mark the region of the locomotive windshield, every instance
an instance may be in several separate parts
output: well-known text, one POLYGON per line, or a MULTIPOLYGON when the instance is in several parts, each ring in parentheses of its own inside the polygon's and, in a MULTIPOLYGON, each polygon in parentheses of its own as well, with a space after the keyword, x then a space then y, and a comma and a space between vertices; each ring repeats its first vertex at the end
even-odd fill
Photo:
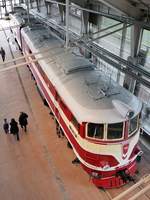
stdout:
POLYGON ((87 136, 90 137, 99 139, 103 139, 104 131, 104 126, 105 125, 101 124, 88 123, 88 127, 87 136))
POLYGON ((107 131, 107 139, 118 139, 122 138, 123 134, 123 123, 117 123, 113 124, 108 124, 107 131))
POLYGON ((128 128, 129 132, 129 136, 130 135, 137 129, 138 121, 138 116, 137 116, 133 118, 129 121, 129 130, 128 128))

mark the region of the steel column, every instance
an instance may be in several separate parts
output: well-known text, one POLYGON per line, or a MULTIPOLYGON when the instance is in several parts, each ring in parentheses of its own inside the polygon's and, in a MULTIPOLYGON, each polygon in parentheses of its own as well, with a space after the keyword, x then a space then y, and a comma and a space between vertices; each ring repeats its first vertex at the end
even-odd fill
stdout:
POLYGON ((66 23, 66 48, 68 48, 69 40, 69 0, 66 0, 66 21, 65 19, 66 23))
POLYGON ((29 0, 26 0, 27 11, 28 23, 29 24, 30 24, 30 20, 29 11, 29 0))
MULTIPOLYGON (((122 59, 124 50, 126 37, 127 29, 127 25, 125 22, 123 25, 122 36, 121 41, 120 52, 120 56, 122 59)), ((119 70, 118 69, 117 78, 117 82, 120 83, 120 74, 121 74, 119 70)))

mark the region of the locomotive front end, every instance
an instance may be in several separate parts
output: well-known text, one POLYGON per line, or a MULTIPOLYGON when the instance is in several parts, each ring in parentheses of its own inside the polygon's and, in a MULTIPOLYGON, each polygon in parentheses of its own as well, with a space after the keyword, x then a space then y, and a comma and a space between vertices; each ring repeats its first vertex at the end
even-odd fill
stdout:
POLYGON ((101 123, 87 123, 86 127, 87 151, 85 157, 85 164, 83 164, 83 168, 87 171, 91 179, 96 186, 106 188, 110 188, 119 187, 125 184, 130 181, 134 181, 134 176, 137 170, 137 160, 141 160, 140 159, 142 153, 138 145, 139 136, 140 132, 140 116, 141 104, 139 104, 137 111, 128 109, 130 108, 120 101, 116 101, 112 103, 117 107, 117 112, 121 112, 120 113, 125 120, 121 122, 101 123))

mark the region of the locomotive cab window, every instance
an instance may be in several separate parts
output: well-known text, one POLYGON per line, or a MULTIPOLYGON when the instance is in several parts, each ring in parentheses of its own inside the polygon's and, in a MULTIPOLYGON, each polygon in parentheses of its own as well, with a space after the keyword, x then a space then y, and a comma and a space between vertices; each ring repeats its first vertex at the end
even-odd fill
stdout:
POLYGON ((121 139, 123 136, 123 123, 116 123, 114 124, 108 124, 107 129, 107 139, 121 139))
POLYGON ((103 139, 104 131, 104 124, 98 124, 92 123, 88 123, 87 132, 87 136, 91 138, 103 139))
POLYGON ((129 132, 129 136, 133 134, 135 130, 136 131, 137 130, 138 120, 138 116, 137 116, 133 118, 129 121, 129 130, 128 128, 129 132))

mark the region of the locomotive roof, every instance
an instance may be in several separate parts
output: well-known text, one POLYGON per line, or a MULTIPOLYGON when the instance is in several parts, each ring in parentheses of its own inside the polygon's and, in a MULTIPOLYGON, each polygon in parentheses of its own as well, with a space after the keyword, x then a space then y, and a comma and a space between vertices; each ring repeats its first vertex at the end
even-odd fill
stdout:
POLYGON ((24 22, 23 18, 19 15, 17 14, 12 14, 14 15, 9 15, 11 16, 11 20, 15 21, 18 25, 25 23, 24 22))
MULTIPOLYGON (((18 23, 19 24, 27 24, 28 22, 28 17, 26 11, 27 10, 22 9, 18 9, 16 13, 12 15, 11 14, 11 19, 18 23)), ((32 24, 38 24, 36 23, 40 24, 39 23, 36 18, 32 15, 31 14, 29 15, 30 21, 30 26, 32 26, 32 24)))
POLYGON ((109 77, 96 68, 91 62, 84 58, 80 56, 75 55, 71 52, 63 47, 63 43, 59 40, 53 36, 44 28, 43 29, 31 30, 25 27, 22 32, 28 44, 33 52, 41 52, 44 48, 49 48, 48 52, 43 54, 43 53, 38 54, 37 58, 44 57, 46 58, 38 61, 53 84, 57 89, 58 93, 74 115, 79 122, 107 123, 113 123, 125 121, 125 117, 118 111, 121 106, 134 112, 134 116, 140 112, 141 108, 141 102, 133 95, 124 88, 120 86, 109 77))

